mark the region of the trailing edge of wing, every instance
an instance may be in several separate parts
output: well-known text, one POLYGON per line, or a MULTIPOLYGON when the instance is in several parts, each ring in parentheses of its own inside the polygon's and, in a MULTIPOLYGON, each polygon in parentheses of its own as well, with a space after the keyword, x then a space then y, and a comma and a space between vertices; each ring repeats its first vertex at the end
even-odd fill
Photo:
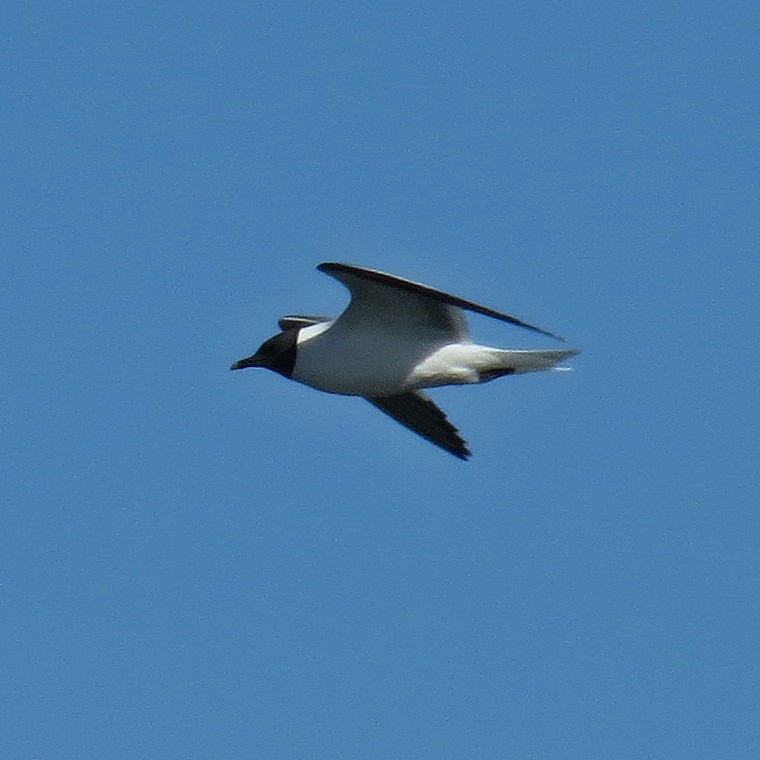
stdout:
POLYGON ((317 266, 318 270, 334 277, 351 290, 350 280, 343 278, 347 275, 375 282, 390 287, 408 291, 423 297, 448 304, 530 330, 564 342, 562 337, 552 332, 526 322, 518 318, 471 301, 461 298, 422 284, 375 270, 344 263, 330 262, 325 262, 317 266))

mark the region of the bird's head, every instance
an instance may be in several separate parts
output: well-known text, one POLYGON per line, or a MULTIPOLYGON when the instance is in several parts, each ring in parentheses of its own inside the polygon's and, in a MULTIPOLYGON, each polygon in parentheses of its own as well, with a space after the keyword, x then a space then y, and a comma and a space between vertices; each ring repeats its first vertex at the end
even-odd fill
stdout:
POLYGON ((237 370, 252 367, 259 367, 269 369, 288 378, 292 376, 296 358, 296 346, 299 329, 292 329, 280 333, 265 341, 253 355, 236 362, 231 366, 230 370, 237 370))

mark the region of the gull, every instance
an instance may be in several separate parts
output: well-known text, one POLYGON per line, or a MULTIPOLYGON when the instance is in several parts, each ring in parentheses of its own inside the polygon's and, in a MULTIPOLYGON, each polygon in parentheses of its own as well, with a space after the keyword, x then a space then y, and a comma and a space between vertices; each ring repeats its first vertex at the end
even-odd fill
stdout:
POLYGON ((346 263, 324 262, 316 268, 347 286, 351 296, 350 304, 339 317, 291 315, 279 319, 280 333, 265 341, 253 355, 232 364, 232 371, 252 367, 266 368, 292 380, 328 393, 362 397, 381 411, 426 440, 465 461, 471 454, 469 447, 445 415, 423 390, 439 386, 486 383, 502 376, 553 369, 564 360, 581 352, 577 349, 543 350, 507 350, 477 344, 471 340, 465 311, 476 313, 563 341, 562 337, 518 318, 431 287, 376 270, 346 263))

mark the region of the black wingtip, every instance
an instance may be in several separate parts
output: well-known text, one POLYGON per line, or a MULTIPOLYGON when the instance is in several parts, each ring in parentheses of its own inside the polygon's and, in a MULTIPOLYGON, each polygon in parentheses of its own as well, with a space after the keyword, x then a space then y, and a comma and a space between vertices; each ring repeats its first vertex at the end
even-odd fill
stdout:
MULTIPOLYGON (((448 443, 450 444, 445 447, 446 451, 461 460, 466 462, 472 457, 472 453, 467 442, 461 437, 458 430, 452 424, 452 438, 448 443)), ((447 417, 445 417, 446 422, 451 424, 447 417)))
POLYGON ((564 343, 565 342, 565 338, 557 334, 550 331, 539 328, 536 329, 539 333, 564 343))

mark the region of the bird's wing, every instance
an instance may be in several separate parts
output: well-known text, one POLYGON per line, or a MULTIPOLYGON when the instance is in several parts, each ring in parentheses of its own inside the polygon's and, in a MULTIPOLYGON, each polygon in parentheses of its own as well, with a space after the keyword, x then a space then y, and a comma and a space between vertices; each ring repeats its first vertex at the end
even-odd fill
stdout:
POLYGON ((447 332, 458 341, 469 336, 464 309, 561 340, 560 336, 510 315, 421 284, 378 271, 344 263, 324 262, 317 269, 336 278, 351 291, 351 303, 339 319, 345 323, 374 322, 392 328, 422 329, 429 328, 447 332))
POLYGON ((320 323, 331 321, 333 317, 319 316, 295 315, 287 315, 282 317, 278 320, 278 324, 281 330, 286 331, 292 329, 298 329, 320 323))
POLYGON ((439 447, 465 461, 471 455, 466 442, 462 439, 457 430, 448 420, 446 416, 436 404, 424 393, 417 391, 392 396, 368 398, 368 401, 381 411, 412 431, 439 447))

